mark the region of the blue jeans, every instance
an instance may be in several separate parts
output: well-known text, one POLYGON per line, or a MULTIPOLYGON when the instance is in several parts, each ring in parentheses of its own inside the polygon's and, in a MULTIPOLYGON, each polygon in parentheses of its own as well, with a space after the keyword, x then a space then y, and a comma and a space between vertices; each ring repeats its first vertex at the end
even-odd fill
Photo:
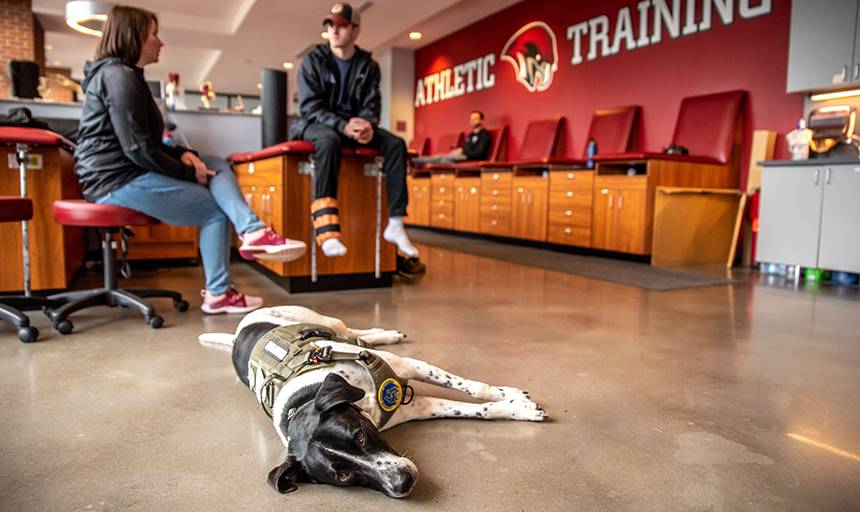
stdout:
POLYGON ((238 233, 247 233, 266 227, 245 202, 242 192, 228 163, 219 157, 203 156, 202 160, 208 168, 219 173, 211 177, 208 187, 153 172, 149 172, 136 178, 119 189, 97 200, 96 203, 121 206, 142 212, 167 224, 178 226, 200 226, 199 239, 200 252, 206 279, 205 288, 213 295, 218 295, 227 291, 233 285, 229 275, 229 265, 232 223, 238 233))

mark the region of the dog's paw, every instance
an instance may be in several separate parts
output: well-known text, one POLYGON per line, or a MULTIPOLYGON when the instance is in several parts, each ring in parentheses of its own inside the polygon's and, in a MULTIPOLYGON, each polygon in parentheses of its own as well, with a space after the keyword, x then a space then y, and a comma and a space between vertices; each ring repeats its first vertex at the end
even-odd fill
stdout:
POLYGON ((488 418, 517 420, 518 421, 533 421, 537 422, 545 420, 548 416, 544 410, 536 403, 530 400, 523 401, 514 399, 510 399, 485 405, 488 414, 488 418))
POLYGON ((362 340, 373 346, 395 344, 400 342, 407 337, 406 335, 396 330, 385 330, 377 329, 376 332, 371 333, 360 336, 362 340))
POLYGON ((502 387, 494 387, 490 389, 493 395, 491 399, 495 401, 513 400, 518 401, 529 401, 531 400, 527 391, 524 391, 516 388, 500 386, 502 387))

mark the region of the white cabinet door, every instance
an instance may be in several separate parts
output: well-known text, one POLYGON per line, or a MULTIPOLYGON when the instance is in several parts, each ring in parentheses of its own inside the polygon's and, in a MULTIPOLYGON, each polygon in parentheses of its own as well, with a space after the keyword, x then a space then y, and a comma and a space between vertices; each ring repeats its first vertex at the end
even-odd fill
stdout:
POLYGON ((837 86, 860 80, 860 67, 855 67, 854 60, 860 61, 860 55, 855 55, 855 51, 858 11, 858 0, 793 0, 792 7, 787 86, 787 92, 807 91, 837 86))
POLYGON ((824 168, 824 193, 819 254, 819 268, 860 273, 860 165, 840 165, 824 168))
POLYGON ((764 167, 762 174, 761 196, 759 218, 759 235, 757 245, 757 260, 761 262, 795 265, 812 268, 818 268, 819 241, 824 175, 824 166, 786 166, 784 167, 764 167))

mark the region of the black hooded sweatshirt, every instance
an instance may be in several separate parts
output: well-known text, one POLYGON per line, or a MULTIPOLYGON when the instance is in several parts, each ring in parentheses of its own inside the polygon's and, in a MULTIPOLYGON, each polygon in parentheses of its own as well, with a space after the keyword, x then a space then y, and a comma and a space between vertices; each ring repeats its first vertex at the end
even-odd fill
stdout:
POLYGON ((81 185, 85 199, 92 202, 120 188, 135 178, 147 172, 155 172, 182 180, 196 182, 194 167, 180 162, 180 156, 189 149, 178 146, 168 146, 162 143, 164 121, 145 81, 142 69, 123 63, 119 58, 107 58, 88 62, 84 68, 85 77, 82 83, 85 96, 77 138, 75 173, 81 185))

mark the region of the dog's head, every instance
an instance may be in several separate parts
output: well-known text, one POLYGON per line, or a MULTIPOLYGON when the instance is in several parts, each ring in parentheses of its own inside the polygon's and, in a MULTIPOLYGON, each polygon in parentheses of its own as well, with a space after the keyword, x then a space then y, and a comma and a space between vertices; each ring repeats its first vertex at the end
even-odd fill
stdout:
POLYGON ((400 456, 380 435, 376 425, 353 404, 364 396, 364 391, 351 385, 339 375, 331 373, 326 377, 314 400, 296 409, 289 418, 282 418, 289 441, 288 455, 284 463, 272 470, 268 477, 269 484, 282 494, 297 490, 296 482, 323 483, 341 486, 362 486, 381 491, 393 498, 407 497, 417 478, 417 469, 411 461, 400 456))

